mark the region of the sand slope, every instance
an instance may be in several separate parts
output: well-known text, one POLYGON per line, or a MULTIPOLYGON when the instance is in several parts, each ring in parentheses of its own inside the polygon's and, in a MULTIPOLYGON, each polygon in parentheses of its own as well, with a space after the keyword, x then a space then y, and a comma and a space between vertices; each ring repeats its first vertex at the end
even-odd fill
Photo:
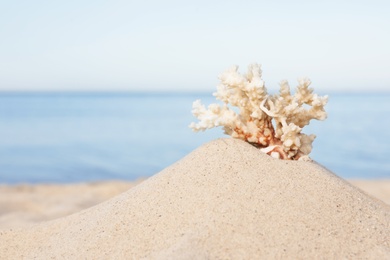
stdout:
POLYGON ((271 158, 245 142, 232 139, 219 139, 203 146, 173 165, 126 192, 106 202, 76 214, 60 219, 43 223, 27 229, 0 231, 0 255, 5 259, 29 258, 46 259, 52 257, 82 259, 134 259, 147 258, 203 259, 282 258, 363 258, 382 259, 390 257, 390 211, 387 205, 368 196, 315 163, 282 161, 271 158))
POLYGON ((36 184, 0 185, 0 229, 11 227, 25 227, 41 221, 54 219, 74 213, 102 202, 119 194, 127 190, 141 182, 140 180, 134 182, 114 181, 68 184, 36 184))
POLYGON ((388 179, 352 179, 347 181, 351 183, 355 186, 361 189, 370 195, 381 200, 385 203, 389 205, 390 205, 390 180, 388 179))

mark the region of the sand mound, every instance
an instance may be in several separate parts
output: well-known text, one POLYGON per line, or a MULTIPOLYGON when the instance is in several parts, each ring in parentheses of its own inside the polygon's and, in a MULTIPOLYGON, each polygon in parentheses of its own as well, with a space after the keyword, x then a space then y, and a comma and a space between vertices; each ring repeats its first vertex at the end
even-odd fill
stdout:
POLYGON ((4 258, 14 259, 23 256, 27 258, 47 259, 51 257, 79 259, 130 259, 150 258, 199 259, 234 259, 267 257, 272 258, 354 258, 358 257, 385 258, 390 257, 390 211, 388 206, 368 196, 315 163, 277 160, 263 154, 247 143, 232 139, 220 139, 207 144, 196 150, 183 159, 128 191, 106 202, 76 214, 57 220, 40 224, 28 229, 0 231, 0 255, 4 258))

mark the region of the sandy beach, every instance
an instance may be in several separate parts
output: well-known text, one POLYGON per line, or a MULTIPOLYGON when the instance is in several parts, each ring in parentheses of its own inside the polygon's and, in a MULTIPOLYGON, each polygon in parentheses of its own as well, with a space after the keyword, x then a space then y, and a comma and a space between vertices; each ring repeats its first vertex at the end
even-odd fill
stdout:
POLYGON ((165 170, 144 181, 130 182, 104 182, 60 185, 50 184, 28 185, 0 185, 0 254, 3 259, 45 259, 49 258, 124 259, 241 259, 268 258, 355 258, 384 259, 390 257, 390 180, 343 180, 315 162, 285 161, 271 158, 245 142, 233 139, 219 139, 202 146, 165 170))

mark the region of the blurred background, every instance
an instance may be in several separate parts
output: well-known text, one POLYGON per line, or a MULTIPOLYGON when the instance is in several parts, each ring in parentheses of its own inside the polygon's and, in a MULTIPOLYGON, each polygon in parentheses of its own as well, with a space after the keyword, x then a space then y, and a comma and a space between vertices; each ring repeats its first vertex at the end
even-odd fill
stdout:
POLYGON ((263 64, 263 78, 270 93, 278 92, 280 80, 287 79, 292 89, 296 86, 298 77, 310 77, 315 92, 329 95, 328 118, 325 122, 312 122, 303 132, 317 134, 311 157, 340 176, 347 178, 390 178, 389 146, 390 134, 390 15, 390 2, 386 1, 235 1, 70 1, 58 2, 37 0, 33 1, 0 1, 0 183, 76 182, 115 179, 131 180, 152 175, 178 160, 205 142, 224 136, 220 128, 194 134, 187 126, 195 119, 191 114, 192 101, 200 98, 204 104, 215 103, 212 95, 218 83, 217 75, 232 65, 240 65, 240 71, 244 73, 248 64, 256 62, 263 64))

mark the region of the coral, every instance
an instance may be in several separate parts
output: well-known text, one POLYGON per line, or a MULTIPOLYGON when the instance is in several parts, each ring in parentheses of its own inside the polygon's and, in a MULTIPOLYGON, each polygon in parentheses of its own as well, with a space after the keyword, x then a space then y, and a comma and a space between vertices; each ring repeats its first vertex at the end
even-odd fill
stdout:
POLYGON ((222 126, 226 134, 246 141, 257 147, 262 151, 276 158, 295 160, 300 159, 308 159, 308 155, 312 149, 312 145, 315 135, 307 135, 301 132, 303 127, 309 124, 311 119, 324 120, 327 116, 324 107, 327 102, 328 96, 319 96, 313 93, 313 89, 308 87, 312 82, 306 78, 298 80, 299 84, 294 95, 291 94, 289 85, 287 81, 281 81, 279 94, 269 95, 262 79, 262 73, 260 64, 251 64, 246 75, 241 75, 238 71, 238 66, 234 66, 222 73, 219 77, 221 83, 217 87, 217 91, 213 95, 224 104, 210 104, 207 109, 198 99, 193 104, 192 114, 199 119, 199 123, 191 123, 190 128, 197 132, 215 127, 222 126))

